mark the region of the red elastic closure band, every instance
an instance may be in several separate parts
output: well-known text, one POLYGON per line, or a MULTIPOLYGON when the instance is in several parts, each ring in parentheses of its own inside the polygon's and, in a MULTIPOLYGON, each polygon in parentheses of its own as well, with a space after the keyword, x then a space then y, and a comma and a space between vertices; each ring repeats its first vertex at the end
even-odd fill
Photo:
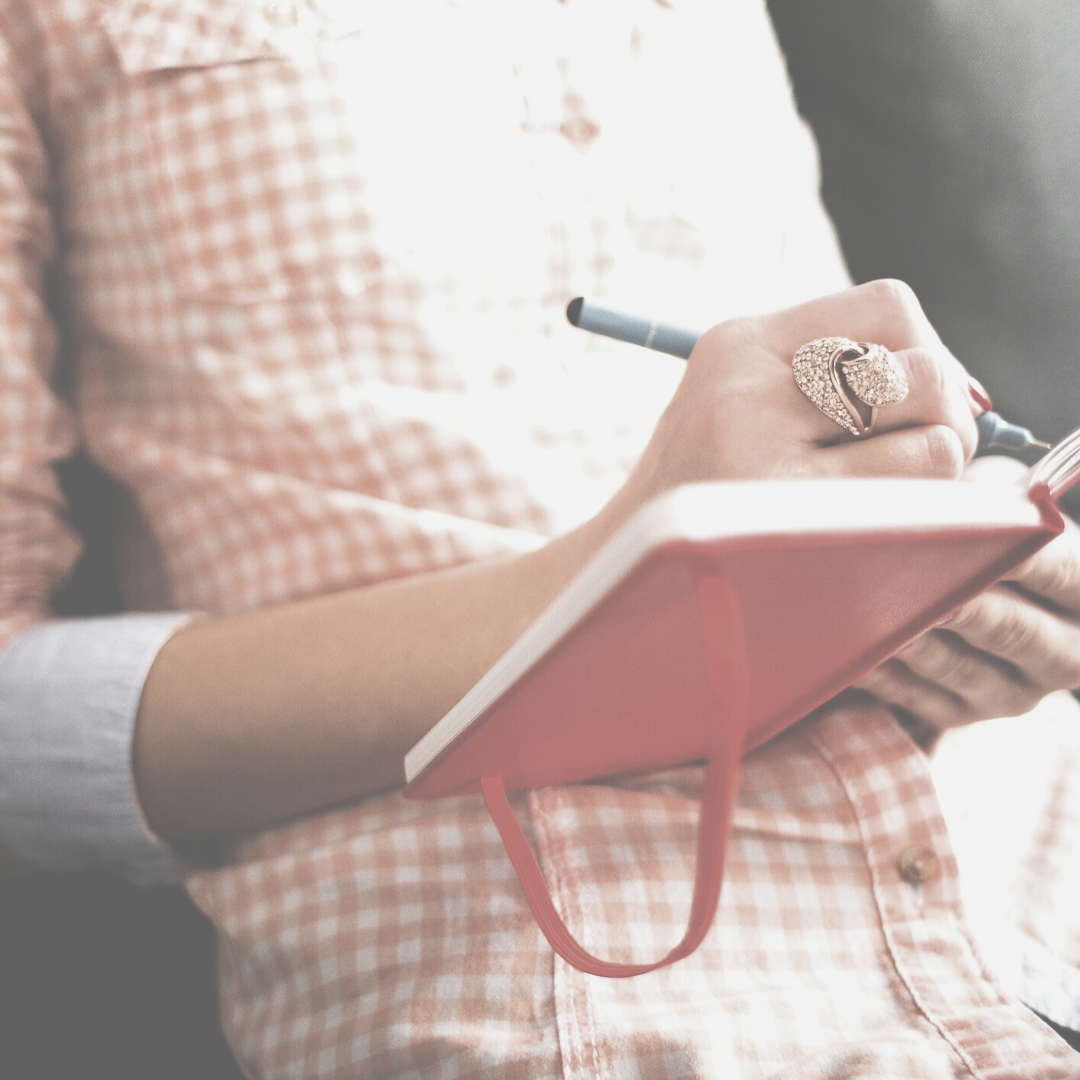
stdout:
POLYGON ((524 890, 526 899, 543 934, 557 954, 577 969, 590 974, 621 979, 651 971, 686 957, 698 947, 711 925, 719 899, 730 810, 734 802, 747 723, 748 697, 748 671, 741 612, 733 590, 722 577, 702 577, 699 586, 707 650, 710 660, 710 682, 716 715, 712 725, 713 747, 706 767, 698 834, 696 876, 688 926, 684 937, 665 957, 653 962, 637 964, 607 962, 587 952, 569 931, 554 906, 537 859, 509 805, 501 776, 488 776, 481 779, 482 794, 524 890))

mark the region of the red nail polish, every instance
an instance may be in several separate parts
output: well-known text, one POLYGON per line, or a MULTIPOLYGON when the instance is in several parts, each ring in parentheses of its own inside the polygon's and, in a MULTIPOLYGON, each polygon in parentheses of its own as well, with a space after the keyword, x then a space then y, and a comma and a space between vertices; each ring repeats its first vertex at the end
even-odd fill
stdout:
POLYGON ((968 384, 969 394, 976 404, 982 408, 984 412, 992 411, 993 407, 993 403, 988 393, 979 381, 969 374, 968 379, 968 384))

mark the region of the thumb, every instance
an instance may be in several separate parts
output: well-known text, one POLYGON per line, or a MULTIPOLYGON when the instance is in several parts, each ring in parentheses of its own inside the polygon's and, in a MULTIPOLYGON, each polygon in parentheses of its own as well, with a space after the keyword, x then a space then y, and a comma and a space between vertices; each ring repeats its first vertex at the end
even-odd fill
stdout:
POLYGON ((957 479, 965 466, 965 453, 960 438, 951 427, 939 424, 894 430, 862 440, 849 442, 823 448, 813 455, 815 472, 822 476, 881 477, 917 477, 939 479, 957 479))

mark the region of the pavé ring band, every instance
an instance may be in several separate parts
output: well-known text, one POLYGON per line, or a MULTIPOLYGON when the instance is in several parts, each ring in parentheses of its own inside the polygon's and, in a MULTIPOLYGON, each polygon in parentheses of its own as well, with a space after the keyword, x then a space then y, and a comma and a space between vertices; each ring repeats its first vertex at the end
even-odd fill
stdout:
POLYGON ((801 391, 817 408, 841 427, 857 437, 872 434, 879 408, 899 403, 907 396, 909 389, 906 373, 898 361, 884 346, 837 337, 827 337, 813 340, 799 348, 792 360, 794 378, 801 391))

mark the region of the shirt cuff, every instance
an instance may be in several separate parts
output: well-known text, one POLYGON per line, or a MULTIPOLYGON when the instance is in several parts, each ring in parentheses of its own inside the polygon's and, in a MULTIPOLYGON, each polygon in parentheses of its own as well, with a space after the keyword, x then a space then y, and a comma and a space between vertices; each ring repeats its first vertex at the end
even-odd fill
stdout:
POLYGON ((47 622, 21 633, 0 654, 0 841, 13 852, 49 870, 67 871, 106 866, 143 885, 177 880, 184 870, 178 856, 149 830, 139 805, 132 769, 132 738, 143 687, 151 666, 162 646, 192 615, 173 612, 47 622))

